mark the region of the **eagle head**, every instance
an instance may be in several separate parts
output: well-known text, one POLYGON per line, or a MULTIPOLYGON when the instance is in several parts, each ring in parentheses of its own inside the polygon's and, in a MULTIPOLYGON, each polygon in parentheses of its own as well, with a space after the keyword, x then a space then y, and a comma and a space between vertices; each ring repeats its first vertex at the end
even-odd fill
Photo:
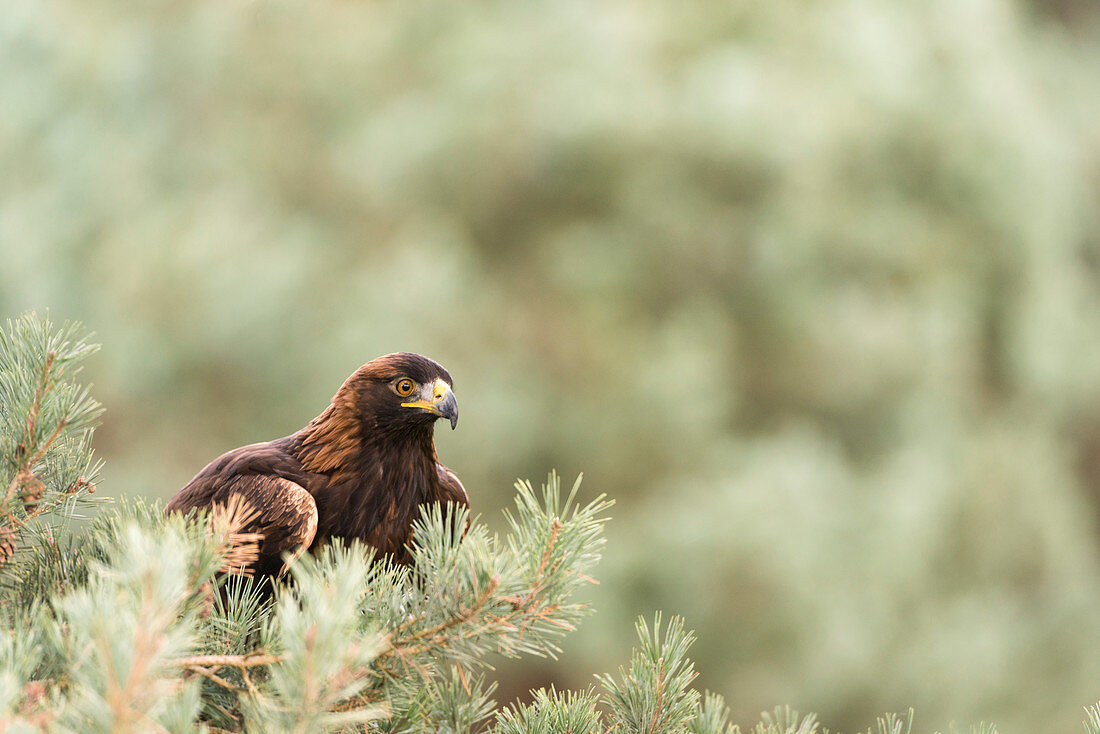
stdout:
POLYGON ((340 400, 357 412, 364 421, 392 429, 405 429, 430 428, 438 418, 447 418, 453 430, 458 421, 458 410, 450 373, 438 363, 422 355, 411 353, 394 353, 379 357, 365 364, 349 378, 334 401, 340 400))

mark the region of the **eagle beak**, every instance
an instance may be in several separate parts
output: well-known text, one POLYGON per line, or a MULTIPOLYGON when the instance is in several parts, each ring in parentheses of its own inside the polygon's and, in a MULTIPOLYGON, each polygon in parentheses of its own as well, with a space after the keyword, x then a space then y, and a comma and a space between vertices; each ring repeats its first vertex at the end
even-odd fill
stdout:
POLYGON ((458 408, 455 396, 449 385, 440 380, 436 381, 434 405, 440 416, 448 419, 453 430, 455 429, 458 421, 458 408))
POLYGON ((402 407, 420 408, 432 414, 449 419, 452 430, 456 427, 458 419, 458 411, 456 398, 450 386, 441 379, 437 378, 431 387, 431 399, 419 400, 414 402, 402 403, 402 407))

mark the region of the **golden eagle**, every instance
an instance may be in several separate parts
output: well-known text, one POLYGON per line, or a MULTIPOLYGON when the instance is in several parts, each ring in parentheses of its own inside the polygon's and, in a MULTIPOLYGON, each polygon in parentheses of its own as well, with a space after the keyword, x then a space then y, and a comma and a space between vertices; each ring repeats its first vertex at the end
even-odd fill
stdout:
POLYGON ((259 557, 250 569, 263 576, 277 576, 284 567, 283 554, 315 549, 333 538, 363 541, 400 563, 408 563, 411 526, 422 503, 453 502, 468 507, 468 497, 457 476, 437 460, 433 437, 435 420, 446 417, 454 429, 458 415, 451 376, 441 365, 419 354, 395 353, 376 358, 356 370, 337 391, 329 406, 304 428, 287 437, 234 449, 209 463, 169 501, 166 514, 228 505, 232 495, 240 495, 257 516, 240 532, 260 533, 259 557))

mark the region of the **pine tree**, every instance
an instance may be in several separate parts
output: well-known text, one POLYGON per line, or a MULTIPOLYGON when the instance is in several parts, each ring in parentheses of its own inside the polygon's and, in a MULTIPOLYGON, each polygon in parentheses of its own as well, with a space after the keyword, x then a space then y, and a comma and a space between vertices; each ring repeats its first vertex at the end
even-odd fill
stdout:
MULTIPOLYGON (((320 732, 554 734, 561 732, 736 734, 722 696, 692 689, 695 672, 688 655, 694 637, 679 618, 637 622, 638 646, 628 664, 584 691, 538 690, 530 702, 497 709, 485 680, 486 655, 555 655, 560 641, 590 610, 574 599, 599 561, 609 500, 577 501, 579 480, 565 493, 553 473, 540 489, 517 482, 514 512, 507 514, 508 532, 501 538, 463 512, 430 507, 417 522, 412 566, 395 566, 363 546, 336 544, 297 560, 273 600, 257 593, 252 579, 234 572, 256 552, 256 536, 242 532, 247 510, 232 504, 193 521, 163 517, 160 506, 133 499, 104 506, 82 532, 70 523, 94 503, 98 467, 89 440, 101 407, 74 380, 82 360, 97 349, 76 325, 55 326, 30 314, 0 329, 0 462, 5 493, 0 507, 1 615, 6 628, 0 639, 0 730, 16 732, 320 732)), ((814 716, 779 708, 763 716, 752 734, 814 734, 824 732, 814 716)), ((890 716, 878 720, 877 734, 910 734, 913 716, 890 716)), ((1100 734, 1100 708, 1089 709, 1086 730, 1100 734)))

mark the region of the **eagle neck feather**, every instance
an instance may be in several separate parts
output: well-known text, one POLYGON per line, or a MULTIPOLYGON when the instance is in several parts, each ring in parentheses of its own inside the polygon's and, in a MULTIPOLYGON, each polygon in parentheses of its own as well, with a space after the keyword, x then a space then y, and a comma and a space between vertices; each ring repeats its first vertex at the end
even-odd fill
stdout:
POLYGON ((357 452, 362 442, 362 432, 359 423, 348 408, 334 400, 324 411, 299 432, 300 447, 298 457, 304 468, 314 473, 325 474, 337 470, 346 463, 348 458, 357 452))
POLYGON ((321 517, 321 525, 328 528, 331 536, 360 539, 402 561, 406 561, 409 524, 421 504, 442 499, 432 429, 430 425, 411 430, 382 430, 377 426, 363 426, 360 421, 335 402, 297 435, 297 457, 307 471, 326 477, 310 483, 321 517))

